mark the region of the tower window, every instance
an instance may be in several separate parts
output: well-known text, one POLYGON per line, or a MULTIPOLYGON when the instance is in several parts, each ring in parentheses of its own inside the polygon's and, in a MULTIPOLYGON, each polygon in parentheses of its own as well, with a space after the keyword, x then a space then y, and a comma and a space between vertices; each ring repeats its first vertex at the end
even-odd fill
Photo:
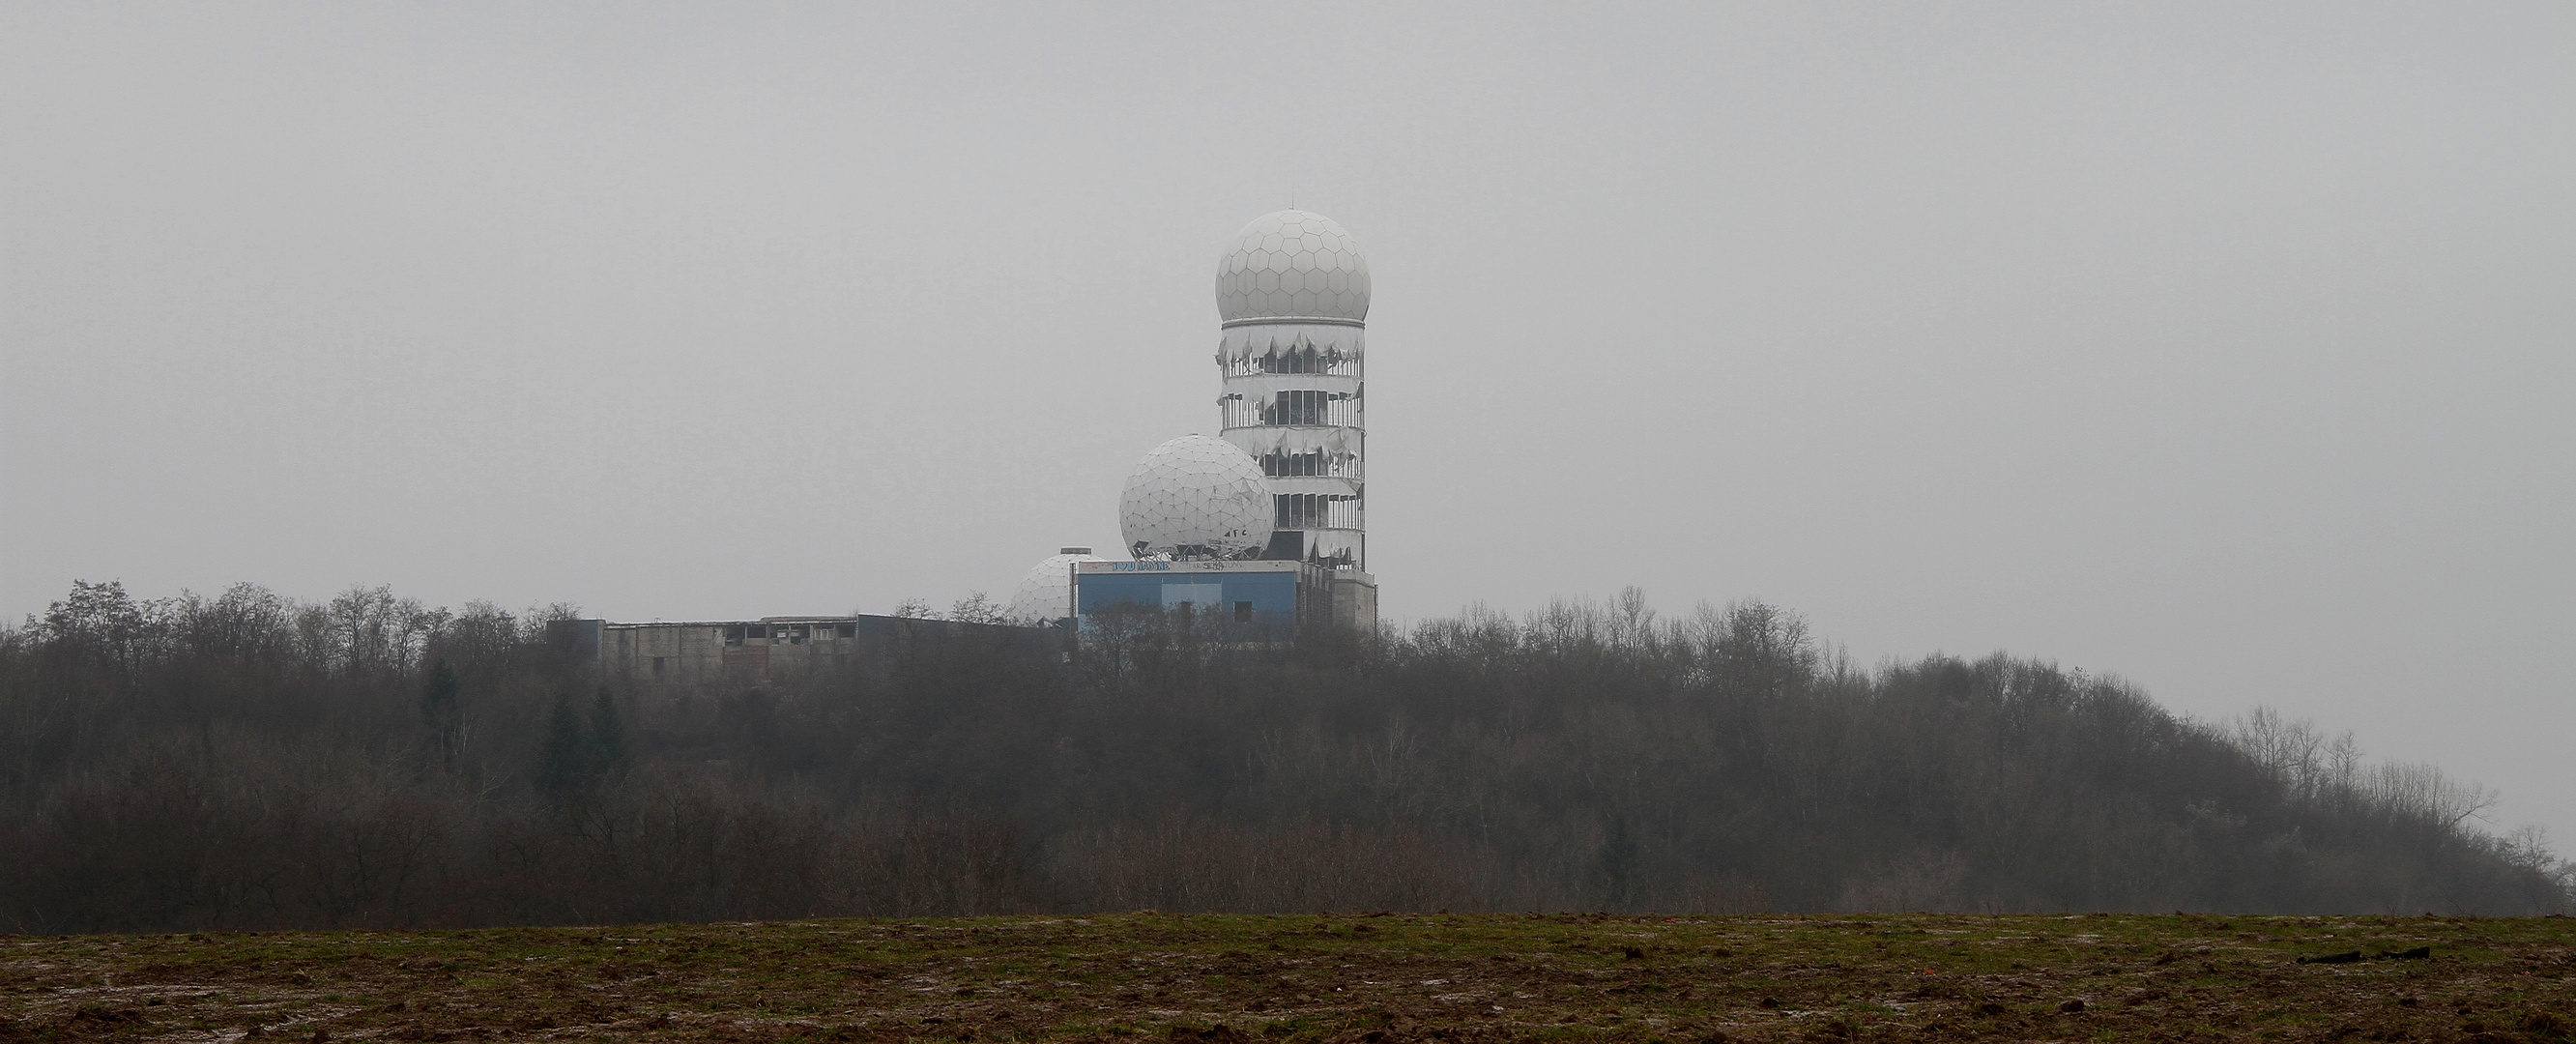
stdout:
POLYGON ((1310 426, 1327 424, 1328 393, 1322 391, 1301 390, 1278 392, 1263 420, 1265 424, 1292 426, 1310 426))

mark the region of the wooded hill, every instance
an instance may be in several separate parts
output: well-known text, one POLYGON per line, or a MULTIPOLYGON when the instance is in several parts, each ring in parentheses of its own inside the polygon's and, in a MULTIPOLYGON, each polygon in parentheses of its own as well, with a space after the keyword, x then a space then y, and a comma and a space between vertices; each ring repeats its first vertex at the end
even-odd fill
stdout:
POLYGON ((43 616, 0 635, 0 852, 0 930, 34 933, 310 926, 480 925, 1065 911, 1580 910, 1691 912, 1854 910, 2540 913, 2576 909, 2570 870, 2533 837, 2492 837, 2477 815, 2494 797, 2423 766, 2367 765, 2349 742, 2261 713, 2219 726, 2177 718, 2128 685, 2036 660, 1938 658, 1865 670, 1825 654, 1795 615, 1756 603, 1661 619, 1633 591, 1610 605, 1558 604, 1519 620, 1483 611, 1379 636, 1313 635, 1294 648, 1245 647, 1179 619, 1137 618, 1072 654, 995 629, 921 628, 832 673, 680 688, 599 677, 547 636, 571 611, 431 610, 377 588, 307 605, 243 584, 216 598, 132 599, 118 585, 81 585, 43 616))

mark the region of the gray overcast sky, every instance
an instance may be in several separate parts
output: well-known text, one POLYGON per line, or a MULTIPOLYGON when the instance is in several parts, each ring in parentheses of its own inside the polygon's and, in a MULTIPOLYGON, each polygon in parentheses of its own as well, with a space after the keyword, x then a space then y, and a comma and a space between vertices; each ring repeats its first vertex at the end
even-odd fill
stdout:
POLYGON ((2576 846, 2576 482, 2576 4, 2259 5, 1263 6, 40 5, 0 6, 0 238, 5 247, 0 613, 35 613, 82 577, 156 596, 249 580, 312 599, 364 581, 439 604, 569 602, 624 620, 867 610, 995 592, 1061 543, 1114 547, 1119 482, 1147 447, 1215 424, 1215 256, 1243 222, 1293 202, 1345 223, 1371 258, 1371 563, 1395 619, 1643 588, 1666 610, 1756 596, 1799 610, 1860 660, 2004 649, 2129 678, 2202 718, 2269 704, 2506 791, 2497 826, 2542 823, 2576 846))

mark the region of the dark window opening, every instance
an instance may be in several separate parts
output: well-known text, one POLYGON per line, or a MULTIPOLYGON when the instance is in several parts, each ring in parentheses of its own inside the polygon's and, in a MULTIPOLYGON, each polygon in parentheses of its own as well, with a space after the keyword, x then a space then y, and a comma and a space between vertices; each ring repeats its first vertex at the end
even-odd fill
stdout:
POLYGON ((1276 451, 1266 454, 1262 458, 1265 474, 1275 477, 1321 476, 1330 474, 1324 454, 1321 450, 1304 453, 1287 453, 1276 451))
POLYGON ((855 622, 837 624, 837 637, 844 639, 851 639, 856 637, 857 629, 855 622))
POLYGON ((656 656, 652 658, 652 673, 657 676, 664 674, 666 669, 666 662, 667 658, 663 656, 656 656))
POLYGON ((1312 494, 1276 494, 1274 498, 1274 529, 1354 528, 1358 515, 1356 498, 1334 495, 1312 494))
POLYGON ((1251 623, 1254 616, 1254 603, 1247 601, 1236 601, 1234 605, 1234 620, 1238 623, 1251 623))
POLYGON ((734 626, 723 629, 725 645, 730 646, 740 646, 746 643, 746 628, 739 626, 734 626))
POLYGON ((1290 426, 1323 424, 1324 405, 1326 393, 1319 391, 1280 391, 1263 410, 1262 422, 1266 425, 1290 426))
POLYGON ((805 644, 810 634, 811 628, 807 625, 795 625, 783 629, 787 632, 788 642, 793 645, 805 644))

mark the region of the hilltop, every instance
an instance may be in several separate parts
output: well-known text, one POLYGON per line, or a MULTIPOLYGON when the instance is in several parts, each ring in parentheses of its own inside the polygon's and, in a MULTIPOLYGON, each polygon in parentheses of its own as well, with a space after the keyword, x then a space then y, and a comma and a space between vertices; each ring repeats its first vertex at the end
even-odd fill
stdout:
POLYGON ((1293 645, 1242 645, 1172 620, 1068 648, 1022 640, 1006 628, 920 628, 836 669, 672 686, 589 668, 549 639, 551 614, 432 610, 368 588, 313 606, 243 586, 214 599, 133 600, 113 586, 85 586, 0 643, 0 851, 0 925, 35 933, 322 927, 437 927, 1103 911, 1956 911, 2540 914, 2569 908, 2568 869, 2534 838, 2498 839, 2476 817, 2494 795, 2425 766, 2374 764, 2324 730, 2259 714, 2222 727, 2178 717, 2119 680, 2021 657, 1931 658, 1862 670, 1829 654, 1792 613, 1755 603, 1661 619, 1634 595, 1609 606, 1559 605, 1521 619, 1476 613, 1395 633, 1310 635, 1293 645))

